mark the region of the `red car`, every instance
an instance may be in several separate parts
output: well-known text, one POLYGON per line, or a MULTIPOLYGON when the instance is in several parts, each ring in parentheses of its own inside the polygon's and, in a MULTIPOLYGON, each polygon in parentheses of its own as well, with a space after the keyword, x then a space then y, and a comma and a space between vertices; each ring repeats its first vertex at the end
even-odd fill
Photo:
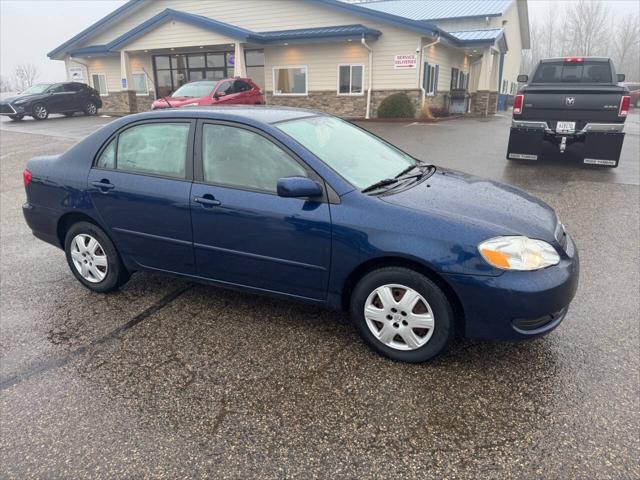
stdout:
POLYGON ((264 104, 264 98, 261 89, 249 78, 230 78, 217 81, 197 81, 188 83, 181 86, 170 96, 159 98, 153 102, 151 109, 158 109, 178 107, 190 105, 198 105, 203 106, 207 105, 230 104, 244 104, 242 105, 264 104))
POLYGON ((628 83, 624 85, 629 89, 630 93, 631 100, 630 101, 631 105, 637 108, 640 108, 640 84, 636 83, 628 83))

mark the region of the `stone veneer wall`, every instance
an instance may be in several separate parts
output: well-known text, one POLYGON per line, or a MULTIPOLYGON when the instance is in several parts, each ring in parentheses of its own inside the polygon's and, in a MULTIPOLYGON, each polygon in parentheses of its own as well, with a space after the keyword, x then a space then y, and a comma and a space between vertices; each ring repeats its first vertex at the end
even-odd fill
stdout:
POLYGON ((471 113, 478 116, 491 115, 497 112, 498 92, 482 91, 478 90, 476 93, 472 94, 471 103, 471 113))
POLYGON ((155 95, 153 93, 149 93, 149 95, 143 96, 136 96, 137 112, 141 112, 150 111, 152 103, 155 99, 155 95))
POLYGON ((119 92, 111 92, 106 96, 101 97, 103 104, 101 111, 101 113, 108 114, 116 114, 120 115, 124 114, 137 113, 137 99, 135 91, 121 91, 119 92))
MULTIPOLYGON (((310 91, 307 96, 275 96, 270 92, 265 92, 265 100, 268 105, 279 105, 313 109, 343 117, 358 118, 365 118, 367 93, 361 96, 339 96, 333 91, 310 91)), ((400 92, 406 93, 416 108, 416 115, 419 116, 420 112, 422 91, 418 89, 412 90, 372 90, 371 95, 371 118, 377 118, 377 109, 384 98, 392 94, 400 92)), ((446 93, 439 93, 434 96, 426 96, 426 103, 435 107, 444 107, 446 93)))

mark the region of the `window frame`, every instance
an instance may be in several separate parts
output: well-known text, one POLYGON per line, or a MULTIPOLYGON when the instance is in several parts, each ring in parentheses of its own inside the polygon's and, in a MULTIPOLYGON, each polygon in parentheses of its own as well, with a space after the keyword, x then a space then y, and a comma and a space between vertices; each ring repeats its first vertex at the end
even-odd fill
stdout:
POLYGON ((242 129, 259 135, 276 145, 288 155, 299 165, 304 169, 309 178, 319 183, 323 190, 323 196, 312 199, 322 203, 328 203, 328 193, 332 192, 331 188, 318 173, 309 166, 303 159, 284 144, 273 136, 262 130, 242 123, 229 121, 209 119, 199 119, 197 122, 195 139, 194 144, 194 162, 193 183, 215 187, 224 188, 239 191, 243 191, 279 196, 276 192, 268 190, 212 182, 204 180, 203 136, 204 125, 219 125, 242 129))
POLYGON ((136 85, 133 81, 133 76, 136 75, 143 75, 144 77, 145 91, 147 93, 140 93, 136 92, 136 96, 148 96, 149 94, 149 90, 148 77, 145 71, 135 71, 133 72, 132 73, 132 86, 136 85))
POLYGON ((439 64, 431 64, 427 62, 424 62, 424 67, 425 69, 423 82, 424 82, 425 95, 431 97, 435 97, 438 91, 439 71, 439 64), (430 81, 433 80, 433 83, 430 81), (430 88, 433 87, 433 90, 430 88))
POLYGON ((365 70, 365 65, 360 63, 345 63, 337 65, 337 78, 336 80, 337 84, 336 88, 337 96, 364 96, 365 70), (349 93, 340 93, 340 71, 341 67, 349 67, 349 93), (361 87, 361 91, 358 93, 352 93, 353 85, 353 81, 352 83, 353 75, 353 67, 362 67, 361 87))
POLYGON ((192 118, 178 117, 169 118, 135 121, 120 128, 110 135, 103 143, 95 155, 92 162, 91 169, 103 171, 115 172, 124 174, 135 175, 181 181, 193 182, 194 176, 194 143, 196 124, 196 120, 192 118), (117 168, 118 146, 120 134, 131 128, 142 125, 153 124, 159 123, 185 123, 190 125, 187 141, 187 150, 185 160, 185 177, 183 178, 144 172, 140 172, 125 170, 120 170, 117 168), (104 151, 108 147, 112 140, 115 140, 114 164, 114 168, 103 168, 97 166, 98 160, 104 151))
POLYGON ((277 65, 272 67, 272 92, 273 96, 296 96, 300 97, 304 96, 308 96, 309 71, 307 65, 277 65), (305 73, 305 93, 276 93, 276 79, 275 74, 276 70, 287 69, 304 69, 305 73))
POLYGON ((91 73, 91 78, 92 88, 94 88, 98 92, 101 97, 108 96, 109 94, 107 81, 107 77, 105 73, 95 72, 97 73, 91 73), (99 88, 96 88, 95 84, 94 83, 94 76, 102 76, 104 79, 105 93, 100 92, 99 88))

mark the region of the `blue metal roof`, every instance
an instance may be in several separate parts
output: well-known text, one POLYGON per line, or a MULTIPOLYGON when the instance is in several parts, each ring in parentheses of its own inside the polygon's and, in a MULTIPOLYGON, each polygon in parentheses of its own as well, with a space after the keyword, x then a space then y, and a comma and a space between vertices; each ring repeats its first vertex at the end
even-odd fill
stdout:
POLYGON ((428 21, 461 18, 467 18, 491 16, 498 16, 504 13, 509 6, 514 0, 388 0, 381 0, 357 4, 358 6, 380 12, 398 16, 412 20, 421 21, 428 21))
POLYGON ((497 28, 493 29, 477 30, 465 31, 461 31, 451 32, 449 33, 459 40, 463 42, 479 42, 483 41, 492 42, 499 38, 504 33, 502 28, 497 28))

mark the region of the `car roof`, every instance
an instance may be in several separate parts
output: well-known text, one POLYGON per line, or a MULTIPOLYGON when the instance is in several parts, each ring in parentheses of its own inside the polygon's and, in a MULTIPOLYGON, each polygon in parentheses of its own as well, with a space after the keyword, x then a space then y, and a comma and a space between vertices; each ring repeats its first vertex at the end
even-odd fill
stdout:
POLYGON ((324 113, 312 110, 300 108, 276 106, 252 105, 230 105, 226 106, 191 106, 168 109, 161 109, 137 114, 126 117, 136 121, 163 118, 180 117, 185 118, 208 119, 236 120, 237 121, 249 120, 253 122, 272 124, 284 121, 313 116, 328 116, 324 113))

